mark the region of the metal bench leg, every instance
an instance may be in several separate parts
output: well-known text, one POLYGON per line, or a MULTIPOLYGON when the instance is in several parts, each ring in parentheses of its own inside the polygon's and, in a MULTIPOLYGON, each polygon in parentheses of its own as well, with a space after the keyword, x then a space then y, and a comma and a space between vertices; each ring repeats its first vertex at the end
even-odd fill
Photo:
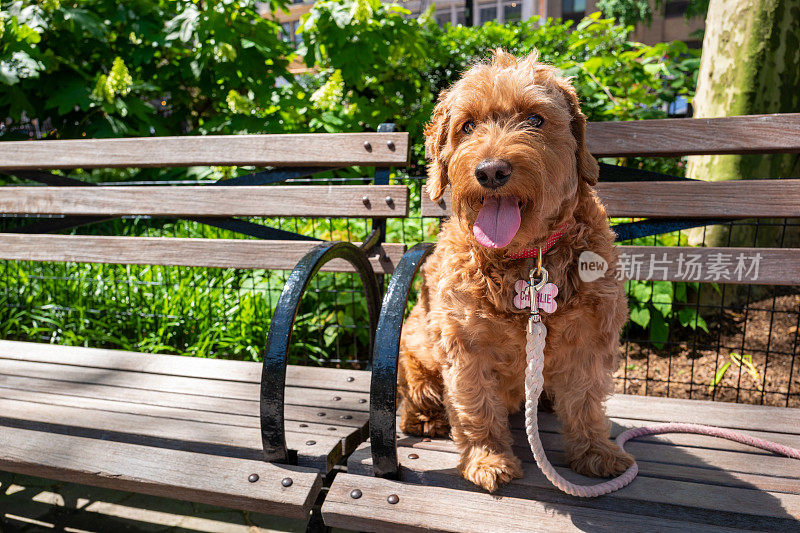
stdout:
POLYGON ((433 243, 419 243, 403 256, 390 280, 383 302, 377 328, 373 354, 370 396, 370 435, 374 474, 378 477, 396 478, 398 470, 398 463, 396 443, 396 413, 397 377, 400 336, 408 298, 412 282, 423 262, 433 249, 433 243))
POLYGON ((365 290, 370 324, 370 353, 375 346, 375 332, 378 320, 379 296, 376 280, 371 264, 363 251, 351 243, 343 242, 326 242, 315 247, 299 262, 291 273, 285 285, 275 310, 268 335, 263 363, 260 398, 261 433, 265 460, 275 462, 288 462, 289 458, 286 444, 284 422, 284 394, 288 348, 291 340, 291 334, 302 296, 310 280, 324 264, 334 259, 344 259, 354 266, 360 277, 365 290))

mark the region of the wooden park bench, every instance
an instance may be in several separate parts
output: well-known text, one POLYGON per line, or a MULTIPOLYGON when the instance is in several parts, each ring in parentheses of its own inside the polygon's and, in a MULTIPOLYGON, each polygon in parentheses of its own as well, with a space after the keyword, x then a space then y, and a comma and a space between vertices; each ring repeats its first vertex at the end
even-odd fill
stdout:
POLYGON ((274 315, 264 363, 173 356, 0 340, 0 470, 307 520, 322 487, 322 477, 367 437, 369 375, 366 371, 287 366, 286 352, 296 312, 306 284, 317 271, 359 272, 366 292, 373 335, 380 299, 376 277, 391 273, 404 250, 403 245, 384 243, 385 218, 408 215, 408 187, 388 185, 389 167, 407 165, 408 134, 385 132, 356 134, 318 134, 5 142, 0 147, 0 171, 47 185, 0 188, 0 215, 20 224, 0 234, 0 260, 160 265, 247 269, 293 270, 274 315), (208 166, 212 165, 275 167, 269 170, 201 186, 95 186, 45 170, 81 168, 208 166), (127 215, 187 219, 261 238, 257 240, 67 235, 52 232, 127 215), (353 217, 373 219, 373 230, 362 245, 325 242, 254 223, 237 217, 353 217), (330 169, 355 165, 376 167, 376 178, 371 185, 265 185, 330 169))
MULTIPOLYGON (((666 530, 727 531, 734 529, 800 531, 800 461, 780 457, 731 442, 702 436, 677 434, 645 438, 627 444, 639 463, 639 477, 625 489, 599 498, 579 499, 560 492, 545 479, 533 461, 519 414, 511 417, 516 453, 525 463, 525 476, 489 495, 463 479, 456 470, 458 454, 451 440, 420 438, 397 433, 396 383, 399 336, 412 279, 430 250, 430 244, 420 244, 408 251, 396 268, 384 298, 375 345, 370 402, 370 438, 349 457, 347 473, 336 476, 321 510, 326 525, 368 531, 552 531, 559 530, 662 531, 666 530)), ((597 191, 610 216, 647 219, 615 226, 619 240, 714 224, 741 218, 800 218, 800 179, 715 182, 694 181, 628 168, 603 165, 597 191)), ((587 139, 591 153, 598 157, 663 156, 698 154, 800 153, 800 114, 700 120, 688 119, 589 124, 587 139)), ((760 248, 696 248, 621 246, 623 275, 630 279, 800 286, 800 249, 760 248), (723 257, 731 262, 728 276, 709 275, 709 270, 687 272, 679 267, 680 254, 694 255, 704 266, 723 257), (733 267, 741 253, 748 267, 759 257, 758 268, 736 274, 733 267)), ((794 447, 800 447, 800 410, 794 409, 617 394, 607 402, 613 437, 626 429, 658 422, 689 422, 737 429, 794 447)), ((539 413, 544 448, 558 471, 573 482, 594 482, 570 471, 565 462, 558 421, 553 414, 539 413)), ((449 196, 437 205, 423 198, 423 216, 444 217, 450 213, 449 196)))

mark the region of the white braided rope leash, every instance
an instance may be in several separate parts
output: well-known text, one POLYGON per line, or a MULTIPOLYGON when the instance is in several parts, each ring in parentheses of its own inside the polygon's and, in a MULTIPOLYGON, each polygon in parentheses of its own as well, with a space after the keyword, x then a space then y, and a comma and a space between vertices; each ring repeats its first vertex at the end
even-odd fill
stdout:
MULTIPOLYGON (((549 481, 559 489, 573 496, 586 497, 596 497, 618 490, 632 482, 638 473, 638 467, 636 462, 620 476, 605 482, 593 485, 578 485, 570 482, 557 473, 547 458, 539 438, 537 408, 539 398, 543 389, 544 350, 547 330, 543 322, 530 320, 527 328, 525 391, 525 426, 530 446, 537 464, 549 481)), ((630 429, 619 435, 616 440, 617 445, 624 449, 624 444, 629 440, 640 436, 674 432, 703 434, 727 439, 759 448, 792 458, 800 459, 800 450, 725 429, 701 425, 677 423, 659 425, 630 429)))

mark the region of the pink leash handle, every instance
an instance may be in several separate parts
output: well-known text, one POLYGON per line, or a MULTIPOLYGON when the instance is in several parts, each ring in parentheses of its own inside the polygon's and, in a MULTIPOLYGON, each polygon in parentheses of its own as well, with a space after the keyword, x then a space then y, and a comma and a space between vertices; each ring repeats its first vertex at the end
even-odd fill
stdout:
MULTIPOLYGON (((537 410, 539 397, 543 388, 544 349, 547 330, 541 322, 531 321, 529 325, 526 348, 527 362, 525 380, 525 428, 530 446, 537 464, 543 473, 554 486, 571 495, 582 497, 595 497, 613 492, 631 483, 639 472, 636 462, 621 475, 608 481, 593 485, 580 485, 569 482, 558 473, 546 457, 539 435, 537 410)), ((726 429, 710 426, 682 423, 669 423, 659 425, 629 429, 616 438, 617 445, 623 449, 626 442, 637 437, 667 433, 691 433, 718 437, 748 445, 791 458, 800 459, 800 450, 726 429)))

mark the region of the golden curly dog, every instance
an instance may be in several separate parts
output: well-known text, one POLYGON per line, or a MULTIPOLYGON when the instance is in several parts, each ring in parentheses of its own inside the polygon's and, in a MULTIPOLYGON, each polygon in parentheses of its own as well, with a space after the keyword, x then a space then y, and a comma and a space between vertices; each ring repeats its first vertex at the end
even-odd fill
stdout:
POLYGON ((595 476, 619 474, 630 466, 634 459, 611 442, 603 403, 611 391, 620 331, 628 315, 623 283, 614 276, 618 257, 603 207, 592 187, 598 180, 598 167, 584 143, 586 121, 573 86, 552 67, 538 62, 536 53, 521 60, 498 49, 489 64, 477 64, 439 98, 432 121, 425 131, 429 159, 427 191, 436 202, 450 184, 453 215, 442 227, 436 249, 423 268, 424 281, 420 298, 403 327, 399 379, 402 431, 413 435, 446 436, 449 430, 460 451, 459 470, 465 478, 489 491, 523 474, 520 460, 513 454, 508 415, 521 409, 524 394, 525 332, 528 313, 513 306, 515 281, 527 278, 534 259, 511 259, 512 254, 540 246, 559 228, 566 227, 565 234, 544 257, 544 266, 559 289, 557 311, 542 318, 548 330, 545 354, 545 391, 561 421, 568 459, 575 472, 595 476), (610 266, 604 277, 587 283, 579 278, 578 257, 586 249, 601 255, 610 266))

